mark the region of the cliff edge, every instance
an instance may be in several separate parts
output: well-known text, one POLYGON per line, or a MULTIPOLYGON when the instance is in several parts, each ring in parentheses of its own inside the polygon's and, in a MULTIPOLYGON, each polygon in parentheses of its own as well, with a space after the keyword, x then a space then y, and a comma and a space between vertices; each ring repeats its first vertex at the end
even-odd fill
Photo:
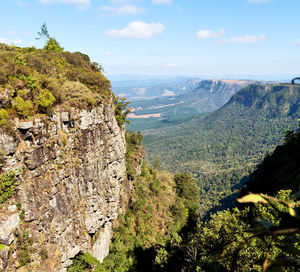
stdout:
POLYGON ((126 147, 123 125, 117 121, 109 82, 103 77, 100 67, 91 62, 82 53, 54 52, 32 49, 23 49, 1 45, 0 56, 1 65, 0 74, 0 94, 2 98, 0 105, 0 164, 1 168, 0 223, 0 270, 5 271, 66 271, 72 260, 78 253, 85 252, 89 253, 101 261, 108 254, 113 225, 119 212, 123 212, 127 203, 129 186, 127 182, 125 157, 126 147))

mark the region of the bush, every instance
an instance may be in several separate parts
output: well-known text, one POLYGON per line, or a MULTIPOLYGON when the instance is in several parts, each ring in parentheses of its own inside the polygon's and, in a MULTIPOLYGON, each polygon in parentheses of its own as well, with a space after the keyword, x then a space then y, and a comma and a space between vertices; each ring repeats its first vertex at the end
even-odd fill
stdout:
POLYGON ((8 116, 8 112, 4 109, 0 109, 0 126, 2 125, 6 125, 8 116))
POLYGON ((10 170, 0 176, 0 204, 4 203, 5 201, 16 193, 16 187, 20 184, 20 180, 18 179, 19 171, 15 170, 10 170))
POLYGON ((120 126, 121 126, 125 123, 127 115, 130 111, 128 107, 127 107, 129 103, 126 99, 125 97, 121 97, 121 98, 117 96, 113 96, 113 100, 115 112, 115 116, 119 125, 120 126))
POLYGON ((27 118, 33 114, 33 105, 31 101, 29 100, 24 100, 19 96, 17 96, 14 101, 13 103, 13 107, 16 111, 21 117, 27 118))
POLYGON ((71 106, 81 107, 92 106, 99 100, 99 96, 93 92, 83 84, 79 82, 70 81, 66 81, 62 86, 61 95, 60 99, 65 103, 67 103, 71 106))
POLYGON ((64 48, 60 46, 59 42, 54 38, 50 37, 47 41, 45 46, 44 49, 45 50, 49 51, 53 51, 62 52, 64 48))
POLYGON ((32 90, 36 89, 38 84, 37 80, 34 76, 30 75, 29 76, 23 75, 18 77, 19 79, 25 82, 27 88, 31 89, 32 90))
POLYGON ((56 99, 55 98, 49 90, 44 89, 42 90, 41 90, 39 94, 35 99, 35 104, 41 112, 45 113, 50 111, 52 106, 54 103, 56 99))
POLYGON ((48 257, 48 252, 46 248, 44 247, 42 247, 40 253, 40 255, 42 260, 46 260, 48 257))
POLYGON ((67 271, 70 272, 75 272, 92 271, 96 271, 94 272, 100 271, 99 266, 100 266, 100 262, 94 257, 91 255, 87 253, 79 253, 73 260, 73 261, 72 265, 68 267, 67 271))
POLYGON ((27 249, 22 249, 20 250, 19 250, 17 254, 20 264, 20 266, 24 266, 31 262, 31 257, 27 249))

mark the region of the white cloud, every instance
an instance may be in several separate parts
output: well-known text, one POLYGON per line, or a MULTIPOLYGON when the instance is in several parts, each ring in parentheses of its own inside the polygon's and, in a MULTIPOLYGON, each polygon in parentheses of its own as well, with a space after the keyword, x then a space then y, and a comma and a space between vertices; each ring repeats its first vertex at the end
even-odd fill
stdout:
POLYGON ((246 36, 237 37, 226 39, 221 39, 215 43, 219 44, 236 43, 238 43, 249 44, 263 42, 267 40, 267 39, 265 35, 254 36, 256 35, 244 35, 246 36))
POLYGON ((157 4, 168 4, 172 3, 172 0, 152 0, 152 3, 157 4))
POLYGON ((121 4, 125 4, 133 2, 135 0, 108 0, 112 3, 121 4))
POLYGON ((175 93, 172 91, 168 91, 170 90, 165 89, 163 94, 160 96, 175 96, 175 93))
POLYGON ((90 4, 90 0, 38 0, 38 2, 46 4, 53 3, 58 3, 71 4, 75 4, 77 7, 82 8, 86 7, 90 4))
POLYGON ((273 1, 271 0, 248 0, 249 3, 267 3, 273 1))
POLYGON ((131 5, 124 5, 120 7, 119 7, 116 12, 119 14, 127 14, 134 15, 142 13, 143 13, 146 11, 142 8, 141 8, 131 5))
POLYGON ((107 51, 103 54, 106 56, 113 56, 115 54, 111 53, 113 52, 107 51))
POLYGON ((123 29, 119 29, 119 30, 115 29, 109 30, 106 34, 114 38, 128 38, 143 39, 147 39, 151 38, 156 34, 161 34, 164 32, 165 28, 163 24, 159 23, 148 23, 150 24, 140 21, 134 21, 130 23, 129 23, 127 27, 123 29))
POLYGON ((214 32, 210 30, 199 30, 196 34, 199 39, 206 39, 217 38, 225 34, 225 30, 224 29, 220 29, 219 31, 214 32))
POLYGON ((145 12, 146 11, 142 8, 132 5, 122 5, 122 6, 115 8, 111 6, 104 6, 100 7, 100 12, 102 12, 104 14, 113 13, 123 15, 135 15, 140 14, 145 12))
POLYGON ((293 43, 295 46, 300 46, 300 39, 296 41, 293 43))

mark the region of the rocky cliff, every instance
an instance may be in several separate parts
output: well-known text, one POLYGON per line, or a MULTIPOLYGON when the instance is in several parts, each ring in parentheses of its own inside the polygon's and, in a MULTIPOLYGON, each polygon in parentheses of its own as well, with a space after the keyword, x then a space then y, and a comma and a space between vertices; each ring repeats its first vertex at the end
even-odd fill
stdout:
POLYGON ((128 195, 126 175, 125 155, 126 149, 124 131, 119 126, 115 118, 112 103, 99 104, 91 110, 81 110, 74 108, 69 111, 57 111, 49 117, 35 118, 30 121, 21 121, 15 118, 12 136, 4 131, 0 131, 0 148, 5 152, 2 160, 3 172, 14 170, 19 172, 17 179, 20 184, 17 188, 15 195, 0 206, 0 268, 4 271, 15 271, 22 266, 21 271, 65 271, 77 254, 86 251, 101 261, 108 253, 113 224, 118 215, 125 207, 128 195))

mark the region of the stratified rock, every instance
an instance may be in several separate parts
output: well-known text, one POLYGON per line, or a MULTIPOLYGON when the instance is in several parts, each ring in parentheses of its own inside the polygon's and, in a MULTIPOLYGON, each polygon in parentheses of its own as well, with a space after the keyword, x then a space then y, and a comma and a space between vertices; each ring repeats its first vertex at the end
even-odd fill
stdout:
MULTIPOLYGON (((0 133, 0 147, 10 154, 5 162, 3 169, 22 169, 21 183, 15 196, 2 206, 20 202, 23 214, 23 223, 19 225, 20 233, 26 231, 30 237, 31 264, 26 269, 34 271, 65 271, 77 254, 81 252, 89 252, 101 261, 108 254, 112 231, 112 227, 117 218, 120 211, 124 211, 126 205, 130 186, 126 180, 125 154, 126 150, 124 130, 118 126, 111 103, 107 103, 90 110, 80 110, 73 108, 71 112, 60 112, 58 108, 54 114, 46 120, 38 118, 27 124, 19 122, 16 131, 20 141, 16 143, 13 137, 0 133), (45 260, 40 256, 41 246, 48 254, 45 260), (24 129, 31 131, 31 137, 24 137, 24 129), (38 268, 33 263, 39 263, 38 268)), ((15 212, 0 223, 1 238, 7 245, 13 241, 12 228, 17 228, 20 221, 18 212, 15 212)), ((20 246, 15 243, 5 271, 15 271, 15 265, 19 262, 17 253, 20 246)), ((7 258, 1 262, 8 262, 7 258)))

